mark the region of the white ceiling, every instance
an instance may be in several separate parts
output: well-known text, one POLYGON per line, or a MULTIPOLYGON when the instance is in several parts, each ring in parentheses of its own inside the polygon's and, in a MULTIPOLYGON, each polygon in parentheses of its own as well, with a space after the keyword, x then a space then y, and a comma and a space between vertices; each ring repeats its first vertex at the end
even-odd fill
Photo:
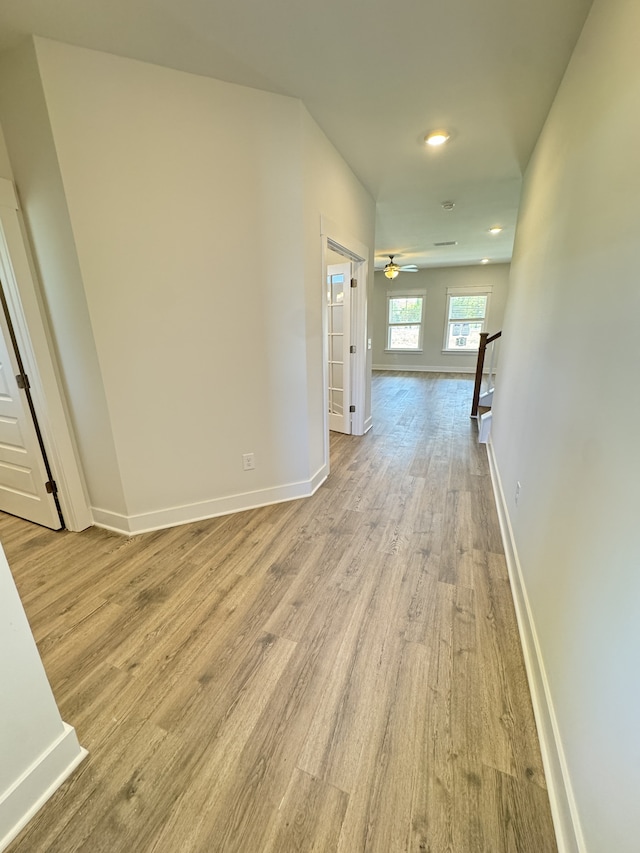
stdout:
POLYGON ((304 0, 33 0, 2 0, 0 7, 0 50, 7 49, 31 33, 300 98, 377 202, 376 254, 396 253, 398 263, 416 263, 419 267, 474 263, 487 256, 494 262, 510 260, 522 175, 592 0, 326 0, 322 3, 304 0), (443 149, 429 150, 422 143, 427 131, 447 127, 453 137, 443 149), (490 236, 487 229, 496 223, 505 227, 501 235, 490 236), (457 240, 456 246, 436 248, 434 242, 457 240), (456 208, 446 213, 440 203, 452 199, 456 208))

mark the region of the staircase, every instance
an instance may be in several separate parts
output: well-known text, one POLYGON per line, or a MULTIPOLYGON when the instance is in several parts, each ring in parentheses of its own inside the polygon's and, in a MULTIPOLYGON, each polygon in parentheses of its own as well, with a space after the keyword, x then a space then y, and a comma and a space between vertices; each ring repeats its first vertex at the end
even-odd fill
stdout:
POLYGON ((497 357, 497 342, 503 333, 500 331, 491 335, 486 332, 481 332, 476 369, 473 400, 472 404, 471 417, 478 419, 479 443, 487 443, 490 432, 492 415, 491 410, 493 399, 495 376, 495 368, 497 357), (484 374, 484 368, 487 347, 490 347, 489 373, 484 374))

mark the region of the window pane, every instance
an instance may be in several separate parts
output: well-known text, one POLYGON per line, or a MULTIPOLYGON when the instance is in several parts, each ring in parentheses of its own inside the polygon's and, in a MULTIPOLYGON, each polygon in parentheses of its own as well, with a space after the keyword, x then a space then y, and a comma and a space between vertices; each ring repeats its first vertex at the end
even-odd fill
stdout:
POLYGON ((419 343, 420 325, 409 325, 407 326, 390 326, 389 331, 389 349, 419 349, 419 343))
POLYGON ((342 303, 344 300, 344 275, 336 275, 332 277, 332 290, 331 301, 334 303, 342 303))
POLYGON ((331 307, 330 322, 331 324, 330 331, 334 333, 343 333, 343 305, 339 304, 331 307))
POLYGON ((422 297, 394 297, 389 299, 389 324, 404 323, 420 323, 422 318, 422 297))
POLYGON ((329 355, 331 361, 342 362, 343 360, 343 335, 331 335, 329 341, 329 355))
POLYGON ((486 312, 487 295, 480 296, 451 296, 449 302, 449 320, 466 319, 484 319, 486 312))
POLYGON ((478 350, 480 339, 480 333, 482 330, 482 323, 467 323, 463 324, 457 323, 449 323, 448 330, 447 349, 464 350, 478 350))

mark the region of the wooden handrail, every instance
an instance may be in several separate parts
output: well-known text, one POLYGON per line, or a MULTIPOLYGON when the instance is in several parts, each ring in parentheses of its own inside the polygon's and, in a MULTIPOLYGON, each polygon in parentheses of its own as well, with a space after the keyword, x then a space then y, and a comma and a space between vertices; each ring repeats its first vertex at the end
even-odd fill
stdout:
POLYGON ((501 337, 502 332, 501 330, 491 335, 486 332, 481 332, 476 369, 473 399, 471 413, 471 417, 477 418, 478 412, 484 362, 487 345, 497 339, 501 337))

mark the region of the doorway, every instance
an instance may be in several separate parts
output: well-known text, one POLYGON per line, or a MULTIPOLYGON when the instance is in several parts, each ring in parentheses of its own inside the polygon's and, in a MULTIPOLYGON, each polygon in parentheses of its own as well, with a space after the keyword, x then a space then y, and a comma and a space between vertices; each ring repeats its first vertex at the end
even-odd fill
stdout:
MULTIPOLYGON (((24 465, 20 449, 5 460, 5 467, 14 480, 9 489, 27 492, 28 472, 19 469, 29 469, 32 463, 44 488, 50 515, 52 501, 55 508, 52 525, 38 518, 37 523, 59 527, 58 504, 68 530, 79 531, 89 527, 93 522, 62 387, 62 382, 53 354, 42 295, 39 289, 14 186, 10 181, 0 178, 0 278, 3 287, 4 309, 0 308, 4 323, 3 333, 5 348, 0 356, 3 383, 0 396, 11 398, 12 406, 18 400, 31 420, 35 438, 27 439, 21 435, 39 454, 40 459, 24 465), (29 384, 29 395, 19 386, 29 384), (32 422, 36 415, 38 424, 38 432, 32 422), (48 467, 43 458, 45 448, 48 467)), ((14 410, 0 415, 5 420, 6 434, 0 436, 0 443, 10 447, 18 441, 17 431, 22 432, 23 427, 14 410)))
POLYGON ((0 510, 55 530, 64 526, 62 515, 56 494, 57 490, 46 455, 30 392, 30 383, 19 353, 2 283, 0 279, 0 510))
POLYGON ((370 343, 367 334, 367 293, 370 250, 334 223, 322 217, 322 244, 323 319, 324 339, 323 351, 325 431, 324 461, 328 471, 329 459, 329 429, 362 436, 371 426, 370 400, 371 366, 370 343), (329 280, 336 275, 336 281, 329 280))

